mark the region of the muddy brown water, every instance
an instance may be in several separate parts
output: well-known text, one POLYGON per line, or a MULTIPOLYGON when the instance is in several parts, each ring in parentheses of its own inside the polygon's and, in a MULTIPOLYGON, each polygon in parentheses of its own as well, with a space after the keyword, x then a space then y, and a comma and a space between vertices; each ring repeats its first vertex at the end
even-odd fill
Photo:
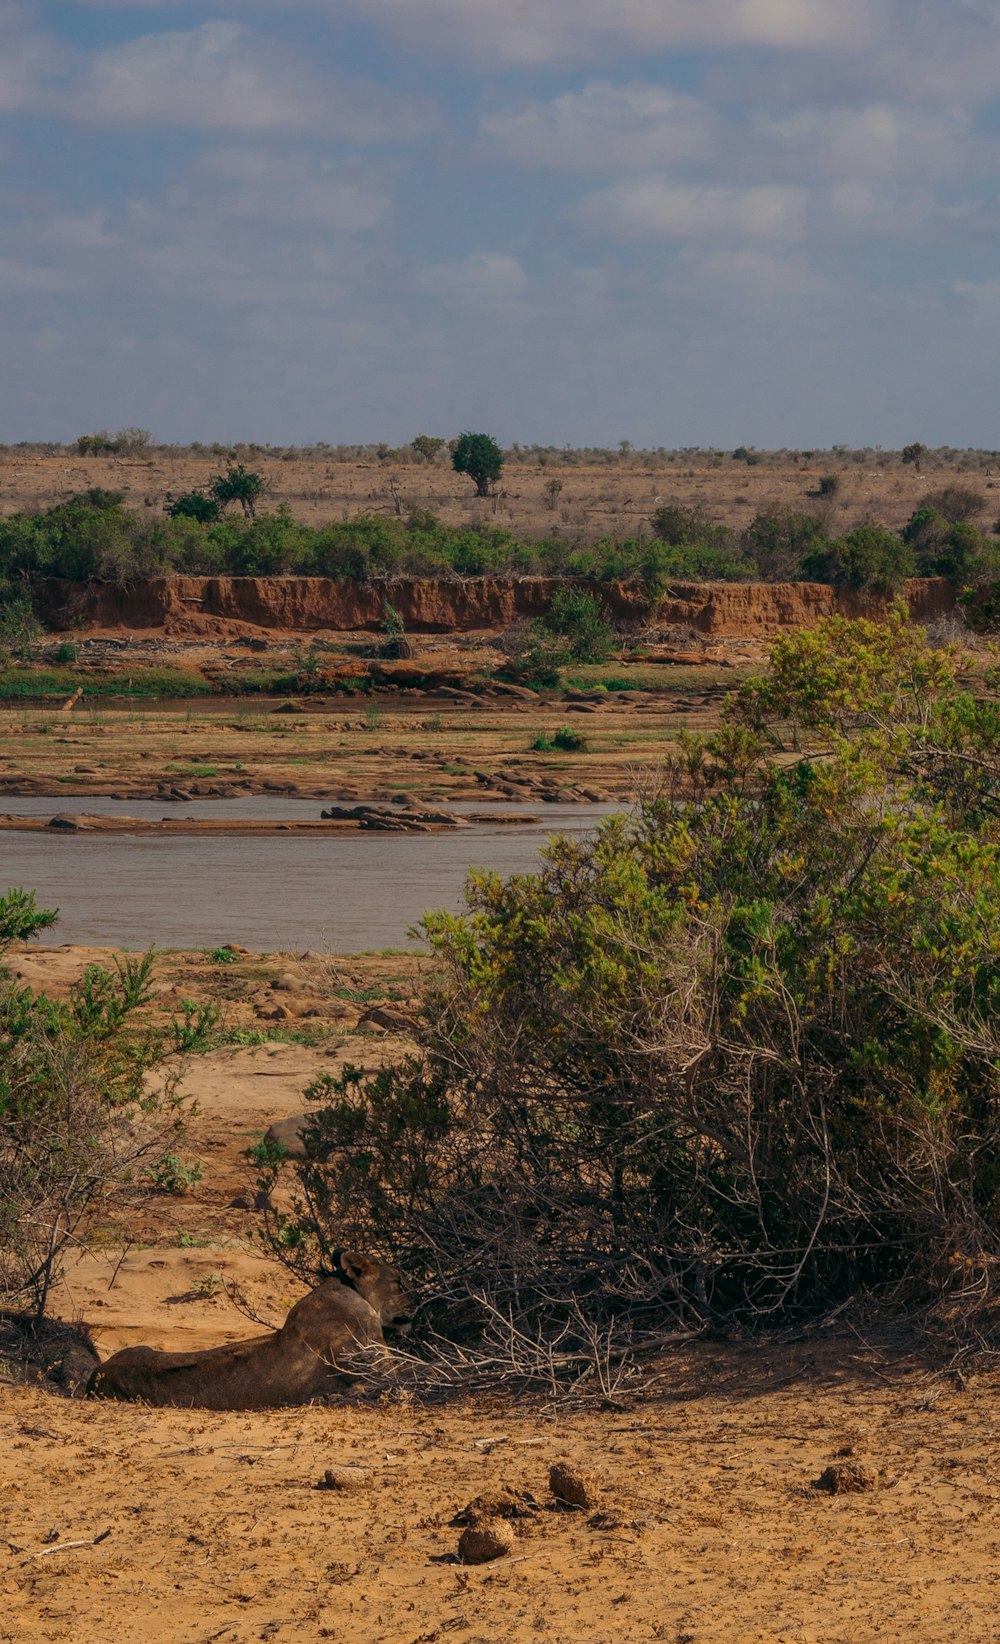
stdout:
MULTIPOLYGON (((486 823, 439 834, 351 834, 335 837, 272 834, 262 838, 236 837, 7 833, 0 835, 0 889, 19 884, 36 890, 41 905, 60 909, 52 940, 125 949, 211 947, 235 941, 255 951, 297 951, 307 948, 338 953, 421 945, 409 933, 428 908, 462 909, 464 879, 473 866, 492 868, 505 875, 536 869, 540 850, 551 832, 586 834, 615 806, 489 806, 478 804, 451 807, 518 817, 518 823, 486 823)), ((59 810, 155 819, 179 816, 288 821, 319 816, 319 801, 260 796, 165 806, 162 800, 117 802, 88 796, 59 802, 49 798, 3 799, 2 810, 11 815, 48 816, 59 810)))

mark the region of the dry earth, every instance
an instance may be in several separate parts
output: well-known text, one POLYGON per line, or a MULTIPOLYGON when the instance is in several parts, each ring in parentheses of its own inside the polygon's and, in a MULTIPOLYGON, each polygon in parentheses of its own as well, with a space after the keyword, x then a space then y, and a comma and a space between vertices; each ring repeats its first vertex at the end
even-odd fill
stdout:
MULTIPOLYGON (((707 1644, 849 1644, 888 1639, 1000 1639, 1000 1441, 996 1377, 952 1374, 900 1342, 822 1331, 783 1343, 689 1344, 666 1353, 640 1383, 625 1383, 608 1406, 583 1409, 499 1399, 428 1404, 407 1398, 246 1415, 154 1410, 69 1400, 0 1366, 0 1639, 24 1644, 73 1638, 203 1644, 334 1638, 348 1644, 432 1644, 433 1640, 707 1644), (532 1492, 538 1504, 506 1560, 476 1569, 457 1565, 455 1515, 476 1495, 506 1487, 532 1492), (556 1511, 546 1483, 552 1462, 568 1460, 597 1481, 599 1515, 556 1511), (845 1456, 878 1471, 877 1487, 860 1494, 827 1495, 813 1481, 845 1456), (328 1468, 363 1468, 359 1490, 316 1490, 328 1468)), ((273 1120, 300 1112, 306 1080, 349 1059, 372 1067, 407 1044, 396 1025, 360 1020, 371 1006, 406 1015, 430 962, 419 957, 330 959, 244 954, 224 968, 202 954, 169 954, 159 962, 158 1012, 188 997, 218 999, 231 1038, 254 1028, 286 1035, 284 1041, 222 1048, 190 1060, 186 1089, 199 1100, 182 1152, 204 1164, 204 1179, 186 1197, 158 1196, 124 1221, 98 1229, 92 1248, 71 1262, 54 1313, 90 1325, 103 1356, 130 1342, 196 1347, 257 1332, 221 1282, 236 1280, 260 1317, 277 1321, 298 1293, 294 1281, 260 1255, 246 1145, 273 1120), (261 1014, 278 998, 289 1014, 268 1029, 261 1014)), ((71 948, 32 949, 11 958, 21 979, 59 994, 98 952, 71 948)))
MULTIPOLYGON (((319 458, 283 460, 267 452, 247 454, 248 465, 265 474, 269 482, 268 507, 287 504, 296 518, 312 525, 375 511, 392 514, 410 507, 432 510, 447 524, 497 523, 528 535, 633 535, 661 503, 698 504, 717 522, 740 528, 764 507, 825 508, 831 531, 846 531, 862 519, 872 516, 895 528, 902 525, 927 491, 955 479, 982 489, 993 517, 1000 509, 992 494, 1000 483, 989 470, 958 461, 918 473, 911 467, 842 464, 827 454, 806 466, 678 465, 647 467, 639 456, 602 463, 536 461, 508 464, 496 497, 478 500, 468 479, 454 474, 446 463, 342 462, 319 458), (843 479, 835 501, 821 503, 817 495, 820 473, 839 471, 843 479)), ((204 486, 225 464, 220 454, 158 451, 136 457, 81 457, 69 452, 49 456, 9 447, 0 451, 0 514, 46 507, 95 485, 122 491, 133 508, 160 513, 165 495, 204 486)))
POLYGON ((680 729, 704 729, 717 722, 720 703, 739 672, 711 666, 672 669, 672 688, 622 701, 615 692, 593 700, 546 701, 505 699, 469 703, 455 693, 361 706, 333 700, 292 713, 276 712, 274 702, 220 702, 216 704, 80 706, 65 715, 51 709, 0 706, 0 811, 4 793, 52 795, 55 810, 85 811, 87 797, 156 798, 182 813, 185 793, 195 797, 272 792, 278 816, 281 795, 344 802, 405 800, 430 804, 515 797, 543 804, 539 793, 585 790, 599 796, 629 794, 636 769, 656 766, 680 729), (551 735, 562 724, 584 737, 586 748, 576 752, 531 748, 540 733, 551 735))

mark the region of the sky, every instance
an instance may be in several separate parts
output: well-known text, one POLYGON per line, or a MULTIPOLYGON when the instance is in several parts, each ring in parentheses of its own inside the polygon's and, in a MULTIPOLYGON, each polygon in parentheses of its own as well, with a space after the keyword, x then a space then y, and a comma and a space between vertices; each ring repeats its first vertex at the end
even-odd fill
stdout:
POLYGON ((907 443, 1000 448, 1000 0, 203 0, 0 0, 0 440, 72 440, 80 433, 135 424, 166 441, 367 442, 482 428, 508 443, 799 448, 907 443))

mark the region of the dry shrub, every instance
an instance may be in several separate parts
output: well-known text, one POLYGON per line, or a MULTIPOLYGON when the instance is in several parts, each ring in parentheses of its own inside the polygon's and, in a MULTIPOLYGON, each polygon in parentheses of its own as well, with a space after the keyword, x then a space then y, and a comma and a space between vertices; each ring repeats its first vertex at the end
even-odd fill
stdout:
POLYGON ((352 1068, 316 1083, 295 1212, 269 1229, 278 1252, 302 1274, 319 1275, 345 1240, 388 1251, 431 1292, 430 1320, 452 1343, 454 1376, 468 1372, 616 1396, 637 1346, 725 1320, 776 1321, 812 1314, 866 1293, 905 1307, 937 1305, 957 1329, 989 1319, 1000 1248, 1000 775, 998 717, 992 702, 959 687, 960 655, 934 650, 899 611, 885 624, 835 622, 777 643, 769 675, 740 688, 717 737, 687 741, 661 783, 650 783, 633 816, 610 819, 594 839, 553 841, 536 876, 473 875, 464 916, 430 915, 424 925, 438 961, 438 980, 425 1002, 421 1054, 369 1077, 352 1068))

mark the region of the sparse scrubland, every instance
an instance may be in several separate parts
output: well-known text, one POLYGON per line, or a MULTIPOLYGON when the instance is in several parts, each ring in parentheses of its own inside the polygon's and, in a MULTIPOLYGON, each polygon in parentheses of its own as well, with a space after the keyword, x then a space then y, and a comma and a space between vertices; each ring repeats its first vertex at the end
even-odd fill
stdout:
MULTIPOLYGON (((294 574, 360 581, 371 579, 535 574, 607 580, 637 578, 655 587, 667 580, 822 581, 854 588, 894 589, 909 576, 948 576, 961 582, 994 580, 1000 572, 1000 545, 995 532, 982 529, 987 500, 976 488, 951 484, 927 492, 901 532, 869 520, 838 536, 817 512, 773 506, 756 513, 742 530, 715 523, 697 506, 659 505, 639 533, 631 536, 520 536, 507 527, 483 521, 462 527, 444 523, 428 509, 413 509, 405 518, 371 513, 321 525, 302 523, 283 505, 270 513, 246 504, 238 513, 180 511, 176 501, 158 518, 129 509, 121 492, 94 487, 45 510, 14 513, 0 521, 0 586, 8 602, 38 578, 125 583, 174 573, 264 577, 294 574)), ((244 471, 230 488, 238 496, 241 486, 263 479, 244 471)))
MULTIPOLYGON (((990 659, 936 647, 899 610, 883 623, 835 621, 778 639, 768 668, 741 677, 721 713, 653 724, 633 698, 572 726, 510 714, 490 745, 503 767, 641 765, 635 806, 587 840, 555 840, 535 875, 476 874, 462 915, 428 914, 422 956, 258 956, 233 945, 130 962, 26 943, 52 925, 26 892, 0 901, 0 1168, 1 1306, 32 1317, 0 1335, 5 1637, 38 1641, 73 1628, 111 1639, 408 1639, 456 1636, 734 1639, 987 1636, 995 1609, 994 1435, 1000 1078, 1000 720, 990 659), (186 1350, 270 1328, 349 1240, 401 1260, 426 1302, 394 1384, 328 1408, 238 1413, 60 1402, 83 1384, 94 1354, 59 1324, 86 1323, 107 1352, 142 1341, 186 1350), (455 1568, 461 1526, 506 1509, 496 1561, 455 1568), (272 1119, 295 1116, 302 1158, 264 1135, 272 1119), (586 1508, 552 1499, 554 1476, 584 1480, 586 1508)), ((365 783, 388 757, 434 756, 419 780, 478 781, 456 752, 483 736, 484 710, 469 707, 390 729, 403 746, 383 751, 360 721, 333 730, 309 714, 200 722, 176 712, 70 722, 23 709, 10 716, 7 765, 49 774, 86 753, 81 782, 116 792, 139 757, 151 781, 220 768, 210 736, 248 748, 269 783, 318 750, 317 780, 333 766, 365 783)), ((600 610, 573 597, 533 637, 601 653, 600 610)))

